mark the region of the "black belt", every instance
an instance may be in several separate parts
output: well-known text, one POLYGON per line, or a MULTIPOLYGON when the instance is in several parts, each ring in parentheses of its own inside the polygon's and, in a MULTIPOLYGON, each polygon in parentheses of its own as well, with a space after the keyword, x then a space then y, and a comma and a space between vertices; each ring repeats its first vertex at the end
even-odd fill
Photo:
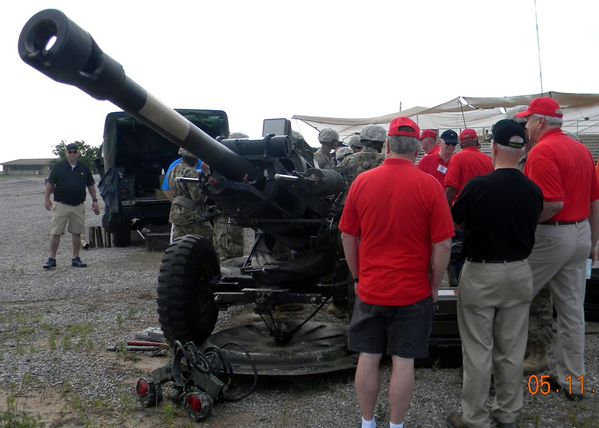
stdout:
POLYGON ((572 225, 582 223, 588 220, 586 218, 578 221, 552 221, 550 220, 542 222, 539 224, 548 225, 552 225, 556 226, 563 225, 572 225))
POLYGON ((57 202, 61 204, 62 204, 75 207, 80 205, 84 203, 83 202, 75 204, 74 203, 70 203, 61 201, 55 201, 57 202))
POLYGON ((467 257, 467 261, 478 263, 510 263, 514 262, 521 261, 524 259, 507 260, 503 259, 502 260, 496 259, 483 259, 475 257, 467 257))

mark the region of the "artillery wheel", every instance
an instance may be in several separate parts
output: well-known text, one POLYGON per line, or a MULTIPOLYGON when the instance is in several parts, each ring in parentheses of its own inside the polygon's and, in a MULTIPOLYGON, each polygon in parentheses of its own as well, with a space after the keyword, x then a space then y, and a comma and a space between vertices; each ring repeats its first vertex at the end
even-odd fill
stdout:
POLYGON ((167 249, 161 263, 158 279, 157 296, 157 302, 159 321, 165 337, 170 344, 177 340, 183 343, 192 341, 199 346, 210 336, 214 328, 219 313, 213 298, 213 293, 210 287, 211 280, 220 273, 218 257, 210 241, 198 235, 188 235, 174 241, 167 249))

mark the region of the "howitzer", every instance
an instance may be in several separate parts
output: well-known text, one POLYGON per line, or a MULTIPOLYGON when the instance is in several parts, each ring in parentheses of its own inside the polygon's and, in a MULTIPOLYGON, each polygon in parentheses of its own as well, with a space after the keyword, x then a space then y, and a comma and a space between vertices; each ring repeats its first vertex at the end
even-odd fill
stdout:
MULTIPOLYGON (((210 243, 201 237, 189 236, 172 244, 166 252, 160 271, 158 291, 158 310, 163 331, 170 342, 192 340, 200 344, 210 335, 216 321, 217 307, 225 308, 230 304, 251 301, 256 302, 256 313, 267 314, 278 304, 295 302, 316 303, 345 294, 351 282, 341 249, 337 227, 342 209, 341 203, 346 187, 344 179, 335 171, 314 168, 311 148, 302 140, 292 142, 288 135, 267 135, 262 139, 214 139, 156 98, 128 77, 120 64, 102 51, 91 36, 60 11, 51 9, 37 13, 24 26, 18 42, 19 53, 23 61, 56 81, 75 86, 97 99, 110 101, 155 131, 199 157, 210 166, 211 173, 199 175, 199 185, 203 193, 241 226, 255 228, 258 238, 249 256, 240 267, 219 265, 218 259, 210 243)), ((273 321, 268 330, 281 342, 289 341, 291 337, 273 321)))
MULTIPOLYGON (((319 304, 317 311, 330 299, 353 309, 354 286, 342 253, 337 225, 341 215, 346 186, 344 179, 336 171, 315 169, 310 147, 302 140, 291 141, 288 135, 267 134, 263 139, 227 139, 227 134, 215 139, 166 106, 126 76, 122 66, 103 52, 90 35, 57 10, 46 10, 35 15, 24 25, 18 44, 20 56, 28 64, 57 81, 75 86, 97 99, 110 101, 169 140, 195 154, 210 166, 211 174, 200 174, 198 183, 203 193, 241 226, 254 228, 257 239, 247 258, 220 263, 211 242, 197 235, 189 235, 173 242, 165 252, 158 279, 157 302, 160 324, 166 338, 170 343, 191 341, 217 347, 223 344, 214 337, 227 338, 229 333, 249 347, 259 372, 269 374, 303 374, 339 370, 355 366, 355 360, 347 360, 345 327, 308 321, 316 312, 300 323, 275 320, 272 313, 274 306, 287 303, 319 304), (219 311, 233 304, 254 302, 254 309, 264 322, 247 325, 242 333, 223 331, 211 337, 219 311), (302 337, 294 342, 294 334, 302 337), (274 336, 274 345, 267 340, 274 336)), ((440 292, 430 345, 436 355, 453 351, 462 357, 455 310, 456 292, 451 289, 440 292)), ((239 354, 237 362, 246 358, 239 354)))

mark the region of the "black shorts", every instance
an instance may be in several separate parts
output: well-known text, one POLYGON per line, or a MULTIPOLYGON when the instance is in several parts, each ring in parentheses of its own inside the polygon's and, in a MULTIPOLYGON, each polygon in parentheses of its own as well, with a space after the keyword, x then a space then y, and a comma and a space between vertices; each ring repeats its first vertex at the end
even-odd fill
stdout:
POLYGON ((428 345, 434 314, 434 304, 430 296, 420 301, 406 306, 387 306, 367 304, 357 298, 349 329, 348 348, 352 351, 373 354, 381 354, 394 355, 404 358, 423 358, 428 357, 428 345))

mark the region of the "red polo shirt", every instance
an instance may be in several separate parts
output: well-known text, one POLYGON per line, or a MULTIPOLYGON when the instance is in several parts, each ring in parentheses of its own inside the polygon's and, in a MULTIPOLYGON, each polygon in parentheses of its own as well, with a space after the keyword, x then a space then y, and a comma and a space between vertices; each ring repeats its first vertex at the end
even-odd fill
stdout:
POLYGON ((544 200, 548 202, 564 202, 563 208, 550 219, 556 221, 578 221, 589 217, 590 203, 599 199, 599 181, 595 172, 593 158, 587 147, 565 135, 561 129, 551 129, 542 135, 538 142, 530 151, 523 172, 540 187, 543 193, 544 200))
POLYGON ((410 305, 431 295, 429 275, 432 245, 454 236, 453 223, 443 189, 433 177, 415 168, 412 162, 404 159, 387 158, 382 165, 359 175, 350 187, 339 228, 348 235, 360 238, 359 249, 359 276, 358 295, 361 300, 370 304, 393 306, 410 305))
POLYGON ((453 155, 450 161, 446 175, 444 185, 453 187, 457 189, 454 201, 459 195, 464 186, 472 177, 489 173, 493 171, 493 167, 491 157, 483 153, 475 146, 463 148, 460 152, 453 155))
POLYGON ((439 152, 440 151, 440 147, 439 144, 435 145, 429 152, 425 153, 425 155, 423 156, 431 155, 439 152))
POLYGON ((438 152, 437 153, 425 156, 418 162, 417 168, 433 176, 439 181, 442 186, 444 183, 448 165, 440 156, 438 152))

